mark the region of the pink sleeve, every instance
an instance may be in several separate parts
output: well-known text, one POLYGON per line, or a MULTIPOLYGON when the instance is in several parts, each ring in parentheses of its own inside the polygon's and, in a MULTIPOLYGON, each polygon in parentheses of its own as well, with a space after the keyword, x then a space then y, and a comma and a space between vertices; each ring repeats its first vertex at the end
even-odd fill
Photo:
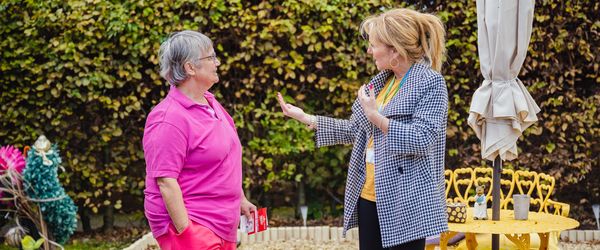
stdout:
POLYGON ((187 138, 178 128, 171 124, 163 122, 159 122, 148 127, 144 137, 144 154, 146 162, 146 168, 147 176, 152 178, 163 177, 178 178, 180 172, 185 162, 187 154, 187 138))

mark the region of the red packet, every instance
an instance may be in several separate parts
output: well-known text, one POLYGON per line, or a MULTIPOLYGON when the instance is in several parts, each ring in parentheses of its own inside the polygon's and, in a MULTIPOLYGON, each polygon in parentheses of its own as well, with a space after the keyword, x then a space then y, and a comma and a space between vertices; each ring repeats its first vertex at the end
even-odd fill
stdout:
POLYGON ((249 235, 253 234, 257 232, 265 231, 268 227, 267 210, 266 208, 262 208, 257 210, 257 212, 251 211, 251 215, 252 219, 248 220, 243 214, 240 219, 240 230, 248 234, 249 235))
POLYGON ((257 214, 258 219, 257 220, 257 232, 265 231, 267 229, 268 225, 267 212, 267 208, 260 208, 262 209, 258 209, 257 214))

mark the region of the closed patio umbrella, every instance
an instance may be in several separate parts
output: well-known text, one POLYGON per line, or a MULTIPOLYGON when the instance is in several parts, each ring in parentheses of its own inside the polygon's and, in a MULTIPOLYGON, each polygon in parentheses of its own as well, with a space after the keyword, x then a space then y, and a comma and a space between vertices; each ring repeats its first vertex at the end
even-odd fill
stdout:
MULTIPOLYGON (((525 59, 531 35, 534 12, 534 0, 477 0, 478 49, 480 60, 480 67, 484 80, 482 84, 473 95, 469 112, 468 123, 474 130, 481 143, 482 158, 494 161, 493 191, 492 196, 493 220, 499 220, 500 178, 501 160, 514 160, 518 154, 516 142, 525 129, 537 121, 537 113, 541 111, 523 84, 517 77, 525 59)), ((493 237, 493 248, 498 249, 498 235, 493 237)))
POLYGON ((531 34, 533 17, 534 1, 530 0, 493 1, 477 0, 478 29, 478 45, 481 70, 484 80, 473 96, 470 108, 468 123, 475 131, 482 144, 482 157, 489 160, 493 160, 499 155, 504 160, 514 160, 517 156, 517 150, 516 141, 525 129, 538 120, 536 115, 540 110, 523 84, 517 77, 525 58, 531 34))

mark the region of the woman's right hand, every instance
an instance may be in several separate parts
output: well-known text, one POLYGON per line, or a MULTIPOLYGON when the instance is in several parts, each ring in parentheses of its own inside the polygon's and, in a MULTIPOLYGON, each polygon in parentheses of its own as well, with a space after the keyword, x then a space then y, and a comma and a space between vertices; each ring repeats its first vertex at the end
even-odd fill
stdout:
POLYGON ((190 220, 188 219, 187 221, 183 222, 184 221, 177 223, 179 224, 175 224, 174 222, 174 226, 178 234, 180 234, 189 226, 190 220))
POLYGON ((181 189, 178 182, 175 178, 165 177, 157 177, 157 184, 159 189, 168 213, 175 228, 177 233, 181 233, 188 225, 190 222, 187 210, 184 203, 182 194, 181 189))
POLYGON ((290 117, 299 121, 305 124, 310 124, 310 116, 305 113, 302 109, 291 104, 285 102, 281 93, 279 92, 278 91, 277 98, 280 106, 284 115, 290 117))

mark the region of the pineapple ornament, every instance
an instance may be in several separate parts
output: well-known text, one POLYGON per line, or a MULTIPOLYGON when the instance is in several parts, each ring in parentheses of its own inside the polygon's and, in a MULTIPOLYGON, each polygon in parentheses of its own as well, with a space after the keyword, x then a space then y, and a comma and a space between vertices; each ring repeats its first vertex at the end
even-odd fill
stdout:
POLYGON ((56 145, 52 145, 46 137, 42 135, 36 141, 27 156, 27 165, 23 173, 23 178, 25 181, 25 189, 29 197, 40 202, 38 202, 40 209, 54 239, 60 244, 64 244, 75 231, 77 224, 76 218, 77 208, 72 200, 66 193, 59 180, 57 171, 62 161, 56 145))

